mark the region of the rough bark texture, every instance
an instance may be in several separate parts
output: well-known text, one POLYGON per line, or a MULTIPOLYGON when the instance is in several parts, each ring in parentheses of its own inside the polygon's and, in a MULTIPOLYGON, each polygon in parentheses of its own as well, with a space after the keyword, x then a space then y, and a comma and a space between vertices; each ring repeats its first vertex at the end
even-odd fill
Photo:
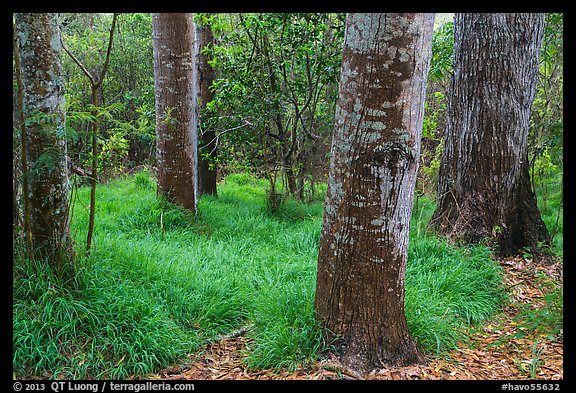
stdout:
POLYGON ((348 14, 342 60, 340 88, 336 112, 326 201, 319 253, 315 308, 327 331, 337 335, 341 362, 350 368, 362 373, 385 364, 406 364, 419 360, 419 351, 408 330, 404 312, 404 289, 410 219, 419 157, 427 72, 429 67, 434 14, 348 14))
POLYGON ((66 161, 65 114, 64 86, 62 76, 60 31, 57 14, 49 13, 15 14, 17 34, 20 47, 20 62, 23 92, 23 106, 26 123, 27 148, 25 153, 27 158, 29 188, 30 222, 34 250, 37 256, 48 258, 55 267, 60 268, 67 254, 72 252, 69 230, 69 202, 68 198, 69 184, 66 161))
POLYGON ((439 176, 437 208, 431 222, 438 232, 448 235, 454 241, 475 243, 487 238, 494 238, 502 255, 513 255, 524 247, 536 248, 539 242, 550 242, 550 237, 540 215, 530 184, 527 153, 527 138, 531 105, 534 97, 539 65, 539 52, 543 34, 544 14, 481 14, 467 13, 455 15, 454 73, 449 98, 447 126, 439 176))
MULTIPOLYGON (((209 89, 214 79, 214 72, 211 65, 208 63, 209 57, 201 51, 206 47, 213 45, 214 40, 210 24, 202 23, 198 23, 196 31, 196 55, 197 91, 198 95, 197 104, 197 111, 200 121, 204 121, 207 115, 206 108, 207 104, 214 99, 214 93, 209 89)), ((198 169, 199 181, 199 194, 217 195, 217 174, 216 169, 209 166, 210 162, 215 160, 217 155, 216 142, 216 136, 214 130, 205 128, 202 131, 200 138, 200 144, 198 169)))
POLYGON ((157 128, 157 147, 158 191, 161 196, 195 213, 197 209, 197 127, 194 101, 195 93, 193 50, 193 38, 194 31, 192 15, 188 13, 158 13, 153 15, 153 42, 157 128))

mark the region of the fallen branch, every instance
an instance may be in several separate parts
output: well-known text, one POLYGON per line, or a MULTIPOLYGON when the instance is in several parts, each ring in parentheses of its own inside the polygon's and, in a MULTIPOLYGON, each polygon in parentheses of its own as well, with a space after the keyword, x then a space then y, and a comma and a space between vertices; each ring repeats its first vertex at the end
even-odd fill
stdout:
POLYGON ((92 174, 86 171, 74 163, 72 161, 67 155, 66 158, 66 162, 69 170, 74 173, 82 177, 85 177, 89 179, 92 179, 92 174))

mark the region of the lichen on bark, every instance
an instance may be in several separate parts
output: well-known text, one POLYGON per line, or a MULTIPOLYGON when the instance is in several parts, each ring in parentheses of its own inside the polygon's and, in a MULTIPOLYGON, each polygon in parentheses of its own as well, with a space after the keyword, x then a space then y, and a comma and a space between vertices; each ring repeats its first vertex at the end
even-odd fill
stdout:
POLYGON ((67 257, 73 257, 69 229, 69 184, 66 160, 67 148, 65 136, 65 102, 62 75, 60 33, 58 15, 50 13, 26 14, 26 13, 15 14, 15 22, 18 38, 23 94, 23 106, 27 144, 26 154, 29 173, 25 174, 29 180, 30 222, 34 251, 40 257, 47 258, 60 270, 67 257))

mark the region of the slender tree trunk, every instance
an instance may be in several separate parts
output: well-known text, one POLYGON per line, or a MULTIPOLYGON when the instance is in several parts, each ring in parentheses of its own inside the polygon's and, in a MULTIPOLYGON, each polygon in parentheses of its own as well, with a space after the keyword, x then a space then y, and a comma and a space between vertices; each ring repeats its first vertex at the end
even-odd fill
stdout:
POLYGON ((92 114, 95 120, 92 126, 92 137, 91 148, 92 158, 90 182, 91 186, 90 203, 90 210, 86 244, 86 255, 89 256, 91 248, 95 221, 96 201, 97 176, 98 160, 98 136, 100 133, 100 122, 97 116, 97 109, 103 101, 103 97, 101 86, 107 71, 113 43, 115 29, 117 18, 117 14, 113 14, 106 55, 102 69, 99 75, 93 75, 63 44, 63 48, 66 52, 79 67, 89 80, 91 87, 91 103, 93 107, 92 114))
POLYGON ((98 140, 97 136, 99 133, 99 120, 97 117, 97 107, 99 106, 98 93, 98 87, 96 87, 92 84, 91 102, 93 106, 92 114, 95 119, 92 125, 92 138, 91 147, 92 158, 90 182, 91 187, 90 200, 90 209, 86 245, 86 255, 89 255, 91 249, 93 234, 95 221, 97 177, 98 159, 98 140))
POLYGON ((290 195, 295 196, 297 195, 297 190, 296 175, 294 169, 294 164, 292 155, 288 151, 285 156, 283 151, 283 166, 287 184, 288 186, 288 191, 290 195))
POLYGON ((27 120, 25 128, 27 143, 25 154, 29 171, 23 175, 29 177, 30 227, 35 255, 49 260, 58 272, 62 272, 66 261, 73 256, 69 228, 70 219, 68 194, 69 186, 66 158, 67 150, 65 135, 65 109, 64 86, 62 76, 60 32, 57 14, 49 13, 15 14, 20 53, 20 64, 23 90, 22 94, 24 115, 27 120))
MULTIPOLYGON (((209 116, 207 109, 207 104, 214 99, 214 92, 210 90, 214 77, 214 70, 208 62, 209 56, 202 52, 204 48, 212 46, 214 42, 211 25, 207 23, 199 22, 196 25, 196 61, 198 105, 197 112, 199 120, 199 124, 205 124, 209 116)), ((217 172, 215 166, 217 156, 216 137, 215 131, 204 126, 200 135, 198 166, 198 186, 200 195, 204 194, 217 196, 217 172)))
POLYGON ((483 14, 468 13, 455 15, 454 73, 449 96, 447 126, 439 176, 437 208, 430 223, 440 233, 448 235, 454 242, 476 243, 488 238, 495 239, 501 255, 513 255, 525 247, 536 249, 539 242, 550 243, 550 237, 537 208, 535 197, 530 185, 527 139, 531 105, 534 97, 539 65, 539 52, 543 34, 544 14, 483 14))
POLYGON ((194 101, 195 92, 193 52, 194 32, 192 15, 188 13, 155 13, 153 17, 153 40, 157 134, 158 192, 160 196, 189 210, 195 214, 197 210, 197 127, 194 101))
POLYGON ((319 253, 315 306, 318 317, 324 324, 327 339, 337 336, 341 362, 346 366, 362 373, 389 363, 406 364, 420 360, 419 351, 409 332, 404 312, 404 288, 410 219, 419 158, 427 74, 429 66, 434 14, 348 14, 342 60, 340 88, 336 112, 327 192, 319 253))
POLYGON ((30 253, 32 253, 33 247, 32 231, 30 224, 30 213, 29 190, 27 155, 27 136, 25 124, 24 107, 24 90, 22 78, 20 56, 20 45, 15 26, 13 26, 14 49, 13 47, 15 73, 17 86, 17 99, 15 107, 17 114, 14 119, 15 124, 17 124, 20 132, 20 152, 19 157, 20 165, 19 169, 13 159, 13 178, 14 180, 13 195, 14 221, 16 225, 20 219, 19 202, 22 198, 23 209, 22 216, 22 222, 26 241, 26 245, 30 253), (19 185, 21 185, 22 190, 21 199, 19 192, 19 185))

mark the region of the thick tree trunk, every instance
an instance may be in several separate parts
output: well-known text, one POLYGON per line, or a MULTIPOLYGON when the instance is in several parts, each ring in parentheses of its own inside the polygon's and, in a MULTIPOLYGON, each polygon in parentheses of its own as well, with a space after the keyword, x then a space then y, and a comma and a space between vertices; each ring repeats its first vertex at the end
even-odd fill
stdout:
POLYGON ((15 18, 20 51, 20 62, 22 82, 24 115, 27 120, 25 129, 27 140, 26 156, 29 173, 25 173, 29 183, 30 225, 34 250, 37 256, 48 259, 60 272, 67 257, 72 257, 72 249, 69 228, 70 219, 68 194, 69 186, 66 158, 67 150, 65 135, 65 109, 64 86, 62 76, 60 31, 57 13, 36 13, 34 14, 16 14, 15 18))
POLYGON ((487 238, 494 238, 502 255, 513 255, 525 247, 536 248, 539 242, 550 242, 550 237, 539 213, 529 179, 527 151, 527 138, 531 105, 534 97, 539 65, 539 53, 543 32, 544 14, 456 14, 455 21, 454 72, 449 98, 447 126, 439 176, 437 208, 430 223, 438 232, 447 235, 455 242, 475 243, 487 238))
MULTIPOLYGON (((197 111, 200 121, 205 123, 208 114, 206 108, 207 104, 214 99, 214 92, 209 89, 214 79, 214 71, 208 62, 209 58, 202 50, 207 47, 213 45, 214 41, 211 25, 198 22, 196 32, 196 61, 198 104, 197 111)), ((199 154, 198 175, 199 191, 200 195, 204 194, 217 196, 217 172, 214 166, 217 155, 216 135, 213 129, 204 128, 201 133, 199 154)))
POLYGON ((188 13, 155 13, 153 17, 153 42, 157 128, 156 126, 157 139, 158 192, 160 196, 195 213, 197 208, 197 129, 194 100, 195 90, 193 53, 193 36, 194 32, 192 15, 188 13))
POLYGON ((404 288, 410 220, 420 149, 427 72, 429 65, 434 14, 348 14, 342 60, 340 88, 336 113, 323 226, 320 241, 315 305, 318 317, 324 324, 329 339, 336 334, 342 363, 353 370, 364 372, 387 363, 406 364, 420 360, 419 351, 408 330, 404 312, 404 288))

